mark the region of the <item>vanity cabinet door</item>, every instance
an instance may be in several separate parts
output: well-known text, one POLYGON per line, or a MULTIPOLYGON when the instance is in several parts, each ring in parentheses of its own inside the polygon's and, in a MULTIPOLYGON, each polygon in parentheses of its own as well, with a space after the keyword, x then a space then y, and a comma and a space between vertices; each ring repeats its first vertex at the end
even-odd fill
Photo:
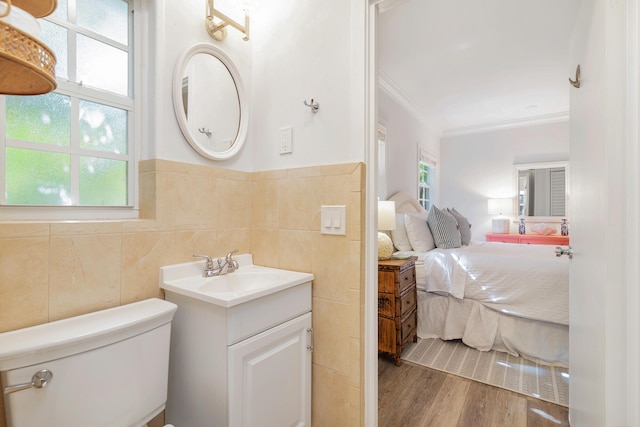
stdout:
POLYGON ((228 380, 229 396, 229 426, 263 426, 267 427, 292 426, 311 426, 311 349, 307 347, 312 345, 311 326, 311 313, 307 313, 271 329, 229 347, 229 376, 228 380))

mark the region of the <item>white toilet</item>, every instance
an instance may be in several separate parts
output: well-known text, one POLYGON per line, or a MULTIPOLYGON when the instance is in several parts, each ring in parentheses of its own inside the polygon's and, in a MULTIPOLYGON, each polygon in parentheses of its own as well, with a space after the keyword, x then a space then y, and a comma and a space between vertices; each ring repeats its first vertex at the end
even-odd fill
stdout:
POLYGON ((164 409, 167 397, 169 351, 171 324, 177 305, 157 298, 23 329, 0 334, 0 372, 8 427, 48 426, 53 427, 142 427, 164 409))

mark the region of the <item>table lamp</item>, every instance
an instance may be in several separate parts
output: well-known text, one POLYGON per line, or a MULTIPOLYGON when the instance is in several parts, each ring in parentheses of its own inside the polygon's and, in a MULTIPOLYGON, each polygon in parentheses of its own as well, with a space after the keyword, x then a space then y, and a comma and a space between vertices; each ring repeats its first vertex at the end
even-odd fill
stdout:
POLYGON ((503 214, 509 215, 513 213, 513 198, 497 198, 495 199, 488 199, 488 213, 494 215, 499 215, 492 219, 492 232, 498 234, 509 234, 510 219, 503 214))
POLYGON ((380 231, 386 231, 393 230, 396 228, 395 213, 395 201, 378 201, 378 259, 381 260, 389 259, 393 253, 393 244, 390 237, 385 233, 380 231))

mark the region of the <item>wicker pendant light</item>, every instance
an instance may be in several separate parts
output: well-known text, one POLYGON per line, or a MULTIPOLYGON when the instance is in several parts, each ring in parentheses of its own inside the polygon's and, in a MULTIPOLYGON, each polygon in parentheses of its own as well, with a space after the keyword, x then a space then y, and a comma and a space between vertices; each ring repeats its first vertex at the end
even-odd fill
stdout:
POLYGON ((49 15, 54 11, 57 4, 57 0, 9 0, 0 2, 0 6, 5 6, 2 10, 7 15, 0 18, 0 94, 17 95, 36 95, 50 92, 56 88, 55 71, 56 58, 52 51, 38 39, 39 35, 39 25, 34 19, 49 15), (35 26, 37 30, 37 34, 30 30, 35 26))

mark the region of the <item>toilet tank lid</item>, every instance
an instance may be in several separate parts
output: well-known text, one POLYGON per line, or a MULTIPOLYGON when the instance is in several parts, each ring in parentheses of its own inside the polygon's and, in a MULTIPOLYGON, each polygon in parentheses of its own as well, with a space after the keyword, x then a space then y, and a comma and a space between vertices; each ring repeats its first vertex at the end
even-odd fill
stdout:
POLYGON ((171 322, 177 307, 174 303, 155 298, 142 301, 43 324, 0 334, 0 371, 5 371, 61 358, 127 339, 171 322))

